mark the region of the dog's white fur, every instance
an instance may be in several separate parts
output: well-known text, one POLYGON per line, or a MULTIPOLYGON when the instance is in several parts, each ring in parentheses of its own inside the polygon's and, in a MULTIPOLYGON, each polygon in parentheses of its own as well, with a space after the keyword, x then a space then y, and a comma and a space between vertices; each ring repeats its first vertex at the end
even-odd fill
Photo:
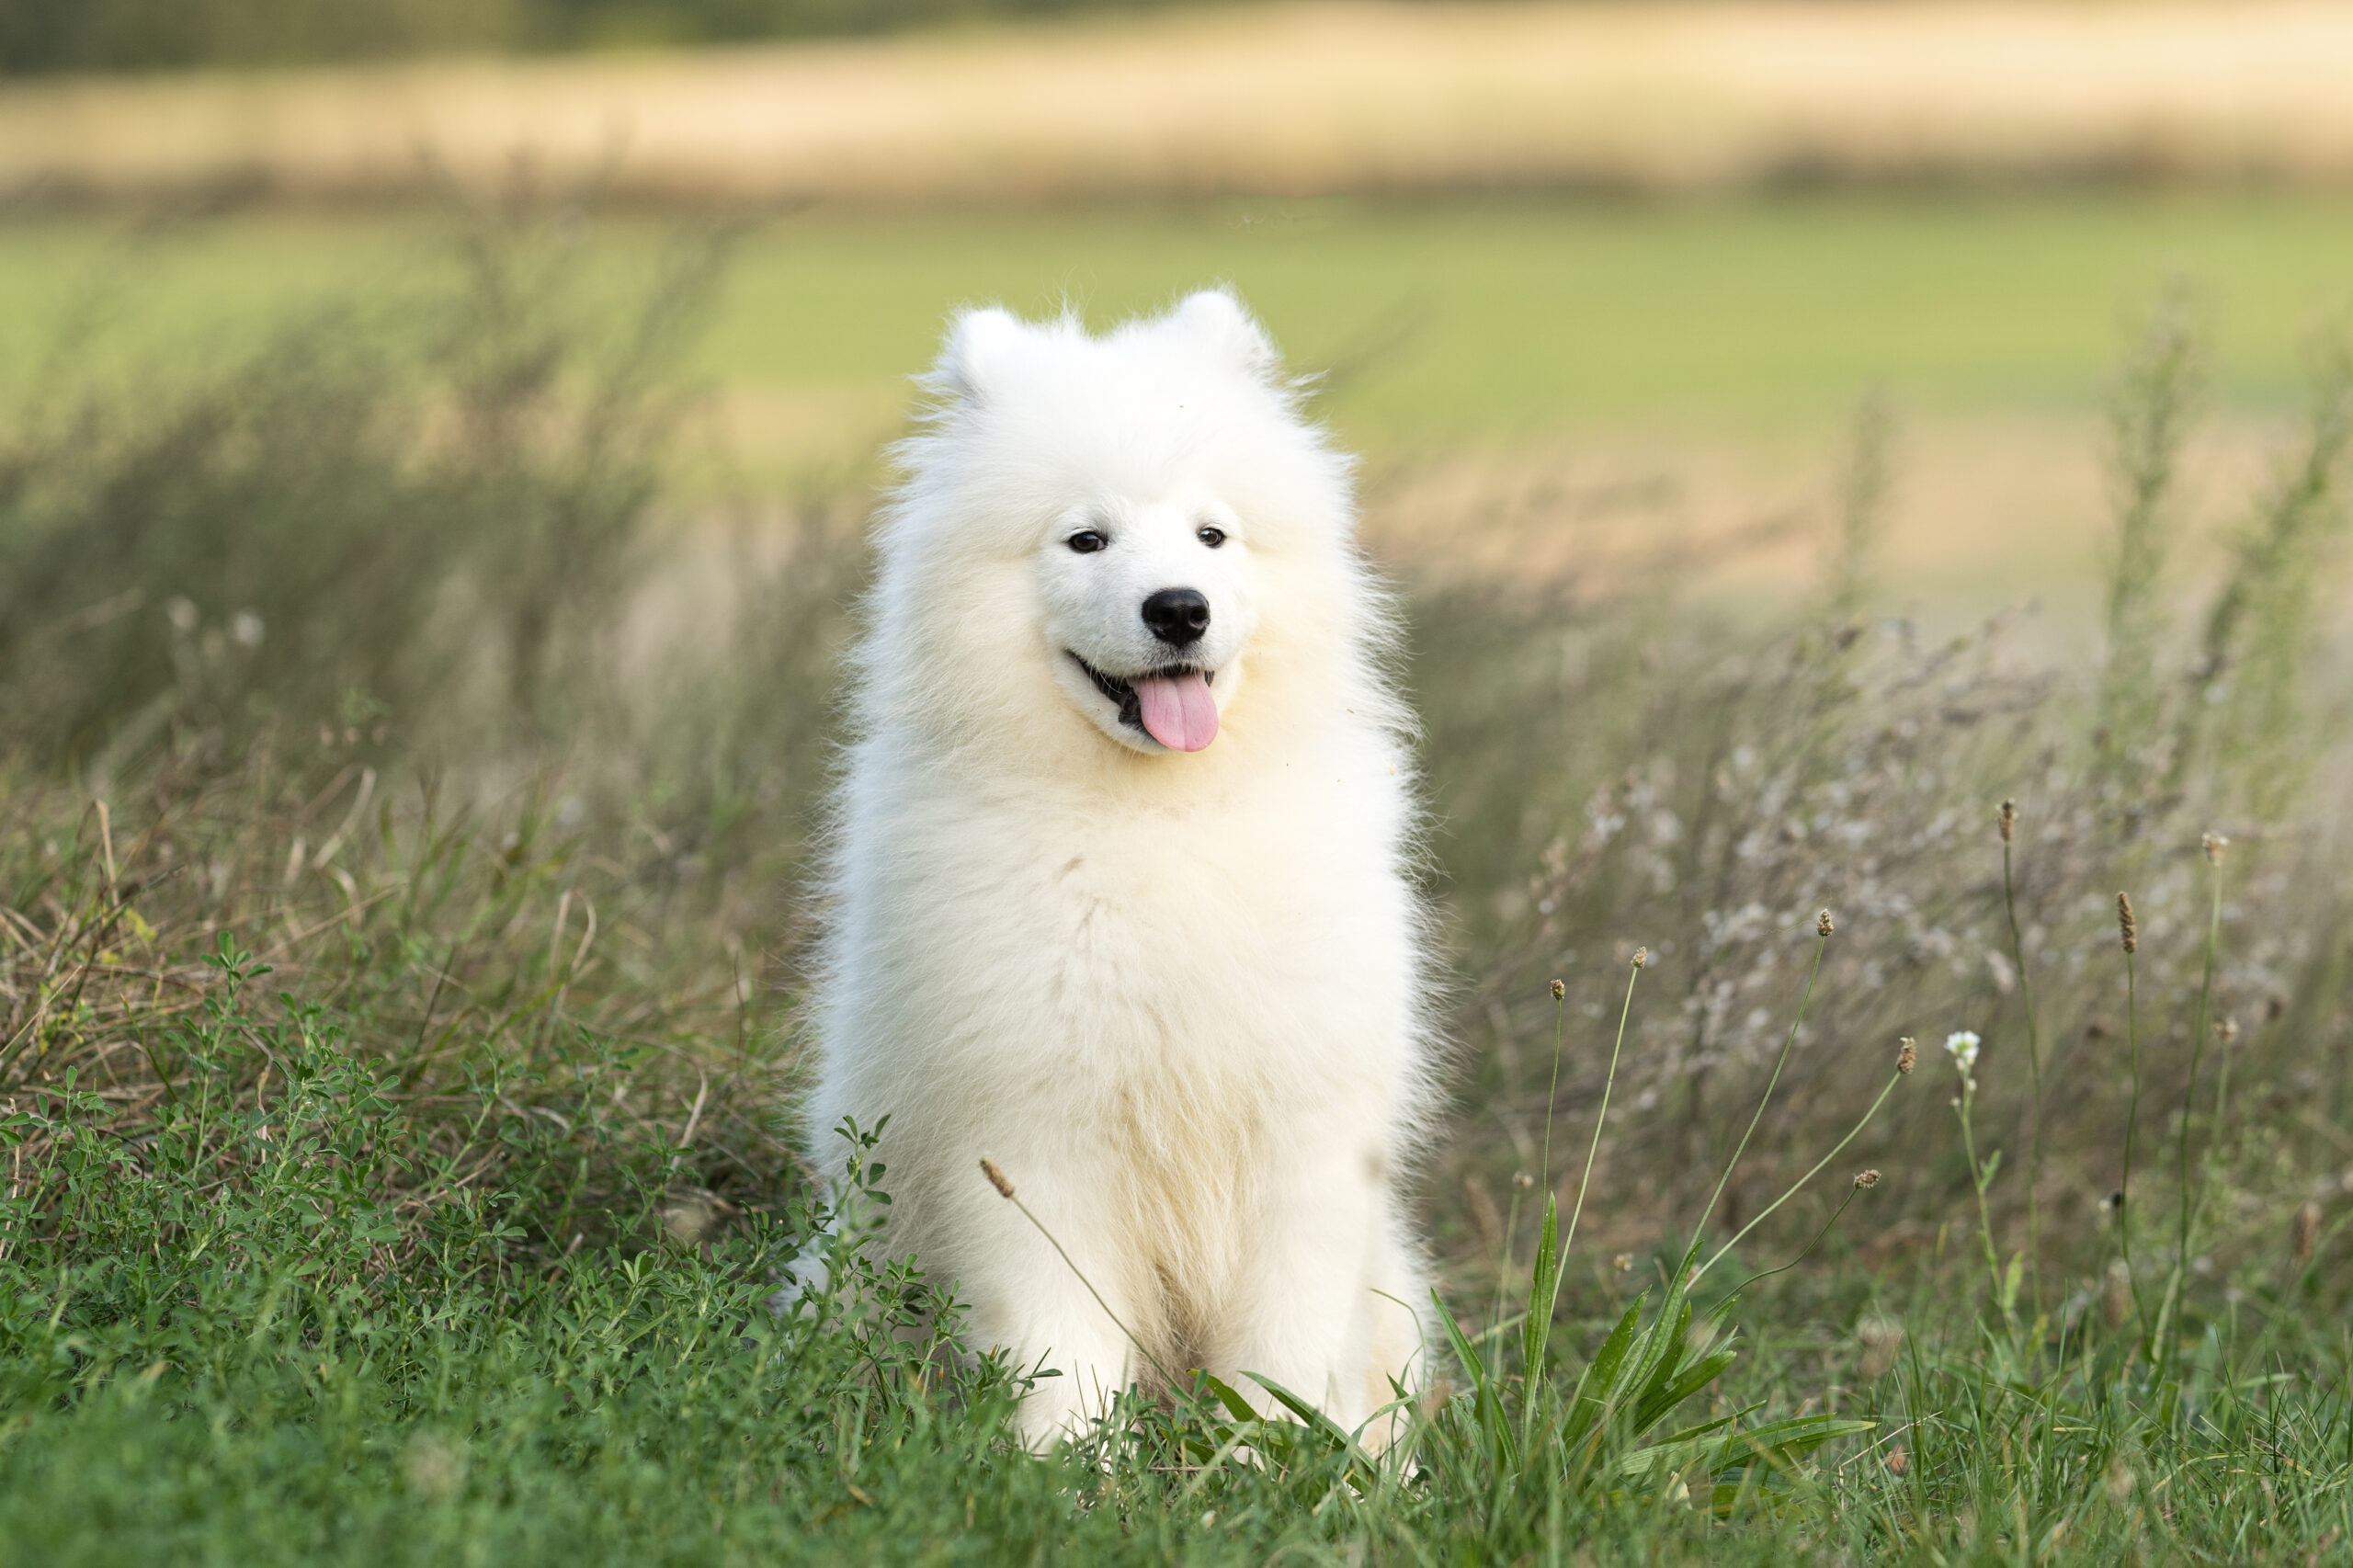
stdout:
POLYGON ((810 1117, 820 1157, 841 1171, 840 1118, 887 1123, 888 1245, 959 1285, 974 1339, 1060 1371, 1028 1395, 1022 1423, 1033 1444, 1077 1429, 1132 1379, 1156 1383, 1152 1366, 1270 1379, 1356 1428, 1415 1382, 1427 1288, 1401 1195, 1431 1104, 1421 910, 1407 876, 1414 813, 1404 710, 1378 665, 1395 633, 1354 546, 1350 465, 1301 414, 1267 336, 1230 293, 1210 290, 1097 338, 1068 318, 1032 326, 995 309, 961 316, 927 383, 935 403, 879 534, 880 577, 856 665, 855 737, 838 801, 832 926, 816 1017, 820 1063, 810 1117), (1180 755, 1129 726, 1073 658, 1123 677, 1164 657, 1138 614, 1142 597, 1167 585, 1199 588, 1212 608, 1197 662, 1211 670, 1221 733, 1205 750, 1180 755), (1142 1356, 1044 1238, 983 1178, 981 1159, 994 1159, 1148 1354, 1142 1356), (1099 529, 1108 548, 1079 555, 1067 540, 1099 529))

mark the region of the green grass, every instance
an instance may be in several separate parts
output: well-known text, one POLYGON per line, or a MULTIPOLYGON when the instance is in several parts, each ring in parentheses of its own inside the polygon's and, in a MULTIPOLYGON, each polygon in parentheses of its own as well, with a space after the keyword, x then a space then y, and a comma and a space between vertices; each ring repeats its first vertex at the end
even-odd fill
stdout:
MULTIPOLYGON (((1391 449, 1654 425, 1769 431, 1820 443, 1866 387, 1881 384, 1907 410, 2084 414, 2097 405, 2124 311, 2179 276, 2200 287, 2216 318, 2218 391, 2229 406, 2278 410, 2291 402, 2308 333, 2353 300, 2353 200, 2326 193, 1818 195, 1692 202, 1500 199, 1386 205, 1346 201, 1222 204, 1198 209, 899 215, 814 210, 769 222, 744 247, 697 367, 725 386, 793 396, 763 434, 824 457, 888 431, 949 311, 962 301, 1000 301, 1036 312, 1072 300, 1097 322, 1162 303, 1178 290, 1222 278, 1237 283, 1302 366, 1341 369, 1330 408, 1350 436, 1391 449)), ((127 256, 112 221, 21 217, 0 230, 0 364, 23 387, 36 346, 112 266, 122 270, 96 310, 134 358, 162 345, 197 348, 307 295, 396 286, 435 267, 437 224, 410 217, 257 214, 199 224, 127 256)), ((597 265, 616 277, 643 268, 660 225, 607 217, 597 265)))
POLYGON ((2113 577, 2106 665, 2040 665, 1997 622, 1935 642, 1878 604, 1870 441, 1824 579, 1764 626, 1693 614, 1670 558, 1603 592, 1569 575, 1403 581, 1433 821, 1428 873, 1449 967, 1454 1102, 1421 1191, 1449 1332, 1401 1444, 1378 1460, 1313 1420, 1263 1426, 1206 1385, 1048 1457, 1017 1450, 1008 1419, 1027 1369, 959 1352, 940 1283, 837 1245, 838 1296, 785 1318, 769 1302, 824 1210, 792 1136, 812 857, 865 493, 818 494, 745 546, 688 618, 647 616, 630 588, 661 548, 677 379, 704 275, 688 264, 641 298, 614 281, 653 256, 650 229, 612 256, 533 225, 475 234, 471 271, 421 252, 356 302, 263 332, 216 313, 205 361, 86 363, 0 431, 0 1563, 1304 1562, 2353 1562, 2353 1379, 2345 1150, 2353 1146, 2353 899, 2344 877, 2352 715, 2326 608, 2344 564, 2353 361, 2319 381, 2282 478, 2256 494, 2201 624, 2174 618, 2151 585, 2181 533, 2182 460, 2169 316, 2128 378, 2134 563, 2113 577), (1984 1042, 1967 1090, 1936 1043, 1965 1028, 1984 1042), (2123 887, 2140 912, 2130 993, 2112 898, 2123 887), (2131 1253, 2112 1204, 2131 1126, 2131 1253))
MULTIPOLYGON (((2249 1273, 2243 1305, 2202 1301, 2153 1331, 2101 1303, 2037 1316, 2012 1267, 1978 1289, 1964 1267, 1826 1270, 1794 1290, 1681 1290, 1700 1244, 1643 1262, 1668 1278, 1607 1306, 1540 1265, 1521 1314, 1474 1344, 1482 1307, 1467 1309, 1438 1369, 1462 1387, 1417 1405, 1404 1447, 1376 1460, 1329 1426, 1262 1423, 1213 1382, 1173 1410, 1135 1403, 1094 1440, 1033 1458, 1009 1441, 1019 1369, 952 1354, 953 1310, 909 1271, 832 1244, 838 1296, 812 1312, 773 1316, 774 1281, 822 1218, 806 1191, 717 1228, 680 1217, 680 1176, 743 1131, 665 1101, 641 1046, 563 1019, 547 989, 485 1014, 466 984, 447 1028, 418 1027, 368 994, 425 989, 433 955, 393 922, 369 922, 295 979, 342 1002, 263 1001, 276 977, 224 934, 193 1000, 104 1015, 109 975, 74 977, 75 1003, 15 1047, 75 1058, 75 1072, 18 1078, 1 1123, 12 1175, 0 1221, 0 1558, 36 1563, 1261 1562, 1276 1557, 1378 1562, 2338 1561, 2353 1511, 2353 1363, 2312 1253, 2249 1273), (598 1242, 553 1245, 566 1229, 587 1167, 599 1167, 598 1242), (127 1028, 156 1071, 127 1079, 87 1048, 127 1028), (1857 1313, 1904 1339, 1836 1335, 1857 1313), (1740 1324, 1786 1324, 1747 1342, 1740 1324)), ((108 866, 145 862, 148 843, 71 856, 23 906, 71 912, 58 943, 128 973, 165 956, 108 866)))

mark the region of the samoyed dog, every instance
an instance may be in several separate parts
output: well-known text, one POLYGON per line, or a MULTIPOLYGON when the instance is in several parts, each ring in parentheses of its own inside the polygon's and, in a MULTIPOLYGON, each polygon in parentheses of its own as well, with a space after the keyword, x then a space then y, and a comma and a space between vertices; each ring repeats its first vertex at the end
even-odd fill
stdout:
POLYGON ((887 1247, 956 1285, 973 1340, 1048 1370, 1024 1401, 1024 1437, 1039 1446, 1080 1429, 1128 1385, 1209 1369, 1276 1414, 1270 1381, 1381 1442, 1396 1389, 1415 1386, 1427 1287, 1403 1196, 1432 1102, 1422 912, 1407 874, 1415 812, 1404 711, 1381 670, 1396 634, 1354 545, 1350 464, 1307 419, 1267 336, 1230 292, 1208 291, 1097 337, 1069 318, 1032 325, 994 308, 961 316, 926 384, 933 402, 879 531, 880 574, 855 666, 854 735, 838 799, 829 942, 819 996, 812 1131, 837 1178, 848 1152, 838 1120, 882 1126, 887 1247), (983 1175, 994 1160, 1069 1260, 983 1175))

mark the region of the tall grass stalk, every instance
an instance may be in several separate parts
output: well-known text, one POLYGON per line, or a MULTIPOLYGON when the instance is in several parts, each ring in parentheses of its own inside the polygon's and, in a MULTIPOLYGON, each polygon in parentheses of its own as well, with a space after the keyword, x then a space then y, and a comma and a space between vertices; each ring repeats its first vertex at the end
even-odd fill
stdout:
POLYGON ((1960 1089, 1952 1103, 1960 1128, 1978 1215, 1978 1234, 1994 1301, 2006 1325, 2012 1322, 2015 1299, 2014 1281, 2004 1276, 1986 1196, 2001 1163, 2000 1151, 1981 1161, 1974 1146, 1973 1113, 1978 1085, 1973 1073, 1982 1041, 1973 1031, 1960 1031, 1949 1037, 1945 1046, 1960 1075, 1960 1089))
POLYGON ((1638 948, 1631 961, 1629 976, 1602 1096, 1570 1221, 1561 1242, 1560 1252, 1563 1262, 1574 1242, 1591 1181, 1593 1170, 1609 1108, 1636 982, 1647 962, 1647 949, 1638 948))
MULTIPOLYGON (((1555 978, 1549 987, 1555 1006, 1555 1034, 1546 1106, 1545 1126, 1540 1153, 1538 1189, 1546 1195, 1547 1227, 1540 1232, 1539 1247, 1545 1246, 1553 1219, 1554 1199, 1550 1180, 1550 1145, 1557 1102, 1564 1039, 1565 982, 1555 978)), ((1510 1274, 1518 1197, 1517 1186, 1505 1235, 1503 1262, 1499 1276, 1496 1301, 1489 1332, 1500 1355, 1506 1297, 1505 1282, 1510 1274)), ((1608 1080, 1613 1083, 1619 1050, 1614 1044, 1608 1080)), ((1601 1116, 1606 1118, 1609 1089, 1606 1084, 1601 1116)), ((1618 1040, 1622 1043, 1625 1015, 1622 1010, 1618 1040)), ((1577 1206, 1582 1207, 1585 1189, 1580 1186, 1577 1206)), ((1628 1001, 1631 1005, 1631 981, 1630 976, 1628 1001)), ((1597 1121, 1597 1142, 1600 1123, 1597 1121)))
POLYGON ((1555 1036, 1552 1045, 1551 1074, 1546 1105, 1546 1118, 1540 1161, 1539 1186, 1540 1190, 1550 1192, 1550 1147, 1558 1096, 1558 1086, 1563 1050, 1565 999, 1565 983, 1556 978, 1550 985, 1550 993, 1555 1004, 1555 1036))
POLYGON ((2210 906, 2201 978, 2177 1142, 2177 1234, 2173 1273, 2159 1314, 2159 1333, 2165 1332, 2169 1311, 2177 1311, 2189 1263, 2192 1233, 2203 1195, 2203 1181, 2192 1181, 2189 1155, 2198 1080, 2210 1024, 2212 986, 2219 953, 2222 908, 2222 863, 2228 841, 2210 832, 2202 843, 2209 868, 2210 906))
POLYGON ((1184 1398, 1185 1388, 1115 1312, 1054 1234, 1017 1196, 1014 1184, 993 1161, 983 1157, 979 1166, 984 1177, 1005 1200, 1012 1204, 1050 1244, 1115 1326, 1161 1377, 1172 1398, 1184 1398))
POLYGON ((2184 706, 2168 788, 2180 789, 2197 761, 2205 760, 2222 789, 2242 791, 2248 809, 2260 819, 2278 820, 2287 814, 2305 784, 2316 752, 2301 743, 2308 722, 2299 690, 2325 590, 2325 568, 2341 545, 2353 517, 2346 506, 2345 465, 2353 446, 2353 341, 2339 334, 2316 341, 2304 442, 2274 479, 2253 523, 2228 540, 2231 571, 2210 605, 2194 673, 2200 699, 2184 706))
MULTIPOLYGON (((1485 1357, 1434 1290, 1431 1305, 1472 1386, 1468 1396, 1446 1403, 1416 1433, 1422 1462, 1472 1477, 1483 1498, 1490 1540, 1508 1515, 1541 1508, 1549 1537, 1559 1539, 1565 1507, 1582 1513, 1598 1499, 1685 1494, 1683 1474, 1715 1478, 1738 1471, 1736 1492, 1745 1494, 1762 1472, 1779 1473, 1822 1442, 1868 1430, 1870 1422, 1811 1414, 1742 1429, 1744 1411, 1710 1420, 1660 1439, 1648 1435, 1679 1406, 1713 1384, 1734 1359, 1724 1321, 1737 1298, 1727 1297, 1696 1324, 1691 1296, 1703 1225, 1669 1277, 1657 1312, 1643 1323, 1648 1290, 1629 1305, 1565 1395, 1547 1375, 1549 1339, 1566 1266, 1608 1119, 1635 985, 1648 953, 1634 954, 1605 1087, 1565 1240, 1559 1236, 1557 1195, 1549 1195, 1521 1336, 1522 1375, 1514 1386, 1485 1357)), ((1797 1020, 1801 1026, 1833 925, 1826 910, 1818 918, 1819 943, 1797 1020)), ((1785 1063, 1798 1028, 1794 1025, 1780 1058, 1785 1063)))
MULTIPOLYGON (((1701 1264, 1693 1276, 1695 1283, 1787 1201, 1806 1187, 1869 1126, 1904 1075, 1900 1070, 1892 1074, 1872 1103, 1829 1151, 1778 1198, 1763 1209, 1701 1264)), ((1843 1213, 1845 1205, 1842 1201, 1838 1213, 1843 1213)))
POLYGON ((1751 1119, 1704 1206, 1691 1244, 1694 1253, 1699 1244, 1699 1237, 1714 1214, 1730 1180, 1764 1115, 1785 1068, 1812 1001, 1833 925, 1829 910, 1821 911, 1817 919, 1817 946, 1796 1014, 1751 1119))
MULTIPOLYGON (((1552 1320, 1557 1312, 1560 1289, 1591 1181, 1597 1149, 1607 1122, 1636 982, 1647 962, 1647 949, 1638 948, 1631 961, 1627 986, 1588 1152, 1565 1234, 1558 1233, 1557 1198, 1547 1188, 1545 1215, 1540 1235, 1539 1281, 1531 1291, 1523 1338, 1523 1362, 1528 1378, 1541 1377, 1552 1320)), ((1538 1402, 1523 1402, 1523 1446, 1530 1442, 1538 1402)), ((1557 1082, 1558 1049, 1553 1072, 1557 1082)))
POLYGON ((2165 621, 2160 587, 2171 545, 2172 519, 2182 449, 2198 403, 2202 357, 2193 301, 2186 287, 2170 286, 2143 324, 2140 342, 2120 378, 2109 410, 2117 493, 2117 517, 2106 608, 2107 655, 2098 689, 2097 730, 2104 756, 2112 766, 2122 763, 2145 741, 2158 719, 2161 684, 2154 668, 2165 621))
POLYGON ((2005 908, 2012 957, 2027 1024, 2030 1084, 2030 1126, 2027 1187, 2028 1266, 2037 1312, 2041 1306, 2039 1190, 2042 1164, 2043 1092, 2039 1026, 2018 916, 2013 868, 2013 841, 2016 821, 2015 801, 2005 800, 2000 809, 2000 836, 2002 846, 2005 908))
POLYGON ((1884 388, 1874 388, 1859 402, 1851 420, 1849 456, 1839 497, 1836 549, 1831 563, 1827 608, 1832 619, 1846 622, 1860 615, 1872 592, 1874 569, 1887 522, 1894 467, 1895 419, 1893 403, 1884 388))
MULTIPOLYGON (((1875 1170, 1868 1170, 1859 1174, 1849 1186, 1837 1206, 1800 1251, 1784 1263, 1751 1275, 1735 1287, 1733 1292, 1735 1297, 1745 1295, 1750 1288, 1765 1279, 1788 1271, 1804 1261, 1837 1224, 1858 1194, 1878 1184, 1880 1173, 1875 1170)), ((1879 1100, 1872 1107, 1873 1113, 1884 1100, 1888 1091, 1883 1089, 1879 1100)), ((1703 1275, 1715 1260, 1712 1256, 1700 1271, 1703 1275)), ((1809 1175, 1807 1180, 1822 1167, 1818 1165, 1809 1175)), ((1893 1089, 1893 1082, 1887 1087, 1893 1089)))
POLYGON ((2131 1191, 2138 1116, 2142 1093, 2142 1062, 2137 1032, 2137 921, 2128 894, 2120 890, 2117 896, 2120 946, 2123 952, 2127 983, 2127 1040, 2131 1088, 2124 1136, 2122 1174, 2118 1192, 2118 1218, 2120 1250, 2135 1313, 2144 1340, 2152 1330, 2132 1261, 2131 1229, 2138 1202, 2131 1191))

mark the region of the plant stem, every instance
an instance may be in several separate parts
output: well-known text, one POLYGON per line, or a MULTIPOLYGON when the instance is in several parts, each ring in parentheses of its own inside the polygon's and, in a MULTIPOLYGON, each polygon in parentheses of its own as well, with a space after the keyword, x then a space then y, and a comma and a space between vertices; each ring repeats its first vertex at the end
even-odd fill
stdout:
MULTIPOLYGON (((1518 1213, 1521 1199, 1520 1188, 1515 1179, 1506 1216, 1496 1288, 1490 1323, 1499 1327, 1503 1319, 1510 1278, 1518 1213)), ((1499 1350, 1497 1372, 1501 1366, 1499 1350)))
POLYGON ((2168 1305, 2176 1293, 2176 1287, 2186 1289, 2193 1219, 2193 1188, 2189 1174, 2189 1145, 2197 1081, 2209 1025, 2211 990, 2218 953, 2221 910, 2220 860, 2210 855, 2210 920, 2205 950, 2203 981, 2199 1001, 2178 1145, 2177 1172, 2179 1186, 2177 1259, 2174 1267, 2175 1283, 2168 1286, 2168 1305))
POLYGON ((1736 1297, 1744 1295, 1748 1289, 1761 1280, 1794 1267, 1807 1257, 1836 1225, 1860 1188, 1850 1186, 1840 1204, 1803 1249, 1786 1263, 1751 1276, 1733 1290, 1730 1295, 1736 1297))
MULTIPOLYGON (((1551 1278, 1540 1307, 1536 1286, 1531 1286, 1527 1335, 1524 1344, 1526 1386, 1523 1391, 1522 1449, 1531 1442, 1539 1409, 1535 1392, 1543 1372, 1543 1350, 1557 1305, 1560 1290, 1606 1123, 1636 980, 1644 965, 1645 949, 1638 949, 1630 969, 1628 984, 1586 1159, 1568 1226, 1551 1262, 1551 1278)), ((1537 1283, 1541 1286, 1545 1260, 1539 1259, 1537 1283)), ((1555 1214, 1548 1194, 1547 1219, 1555 1214)))
POLYGON ((999 1186, 1000 1192, 1049 1243, 1110 1320, 1161 1376, 1172 1397, 1187 1399, 1184 1388, 1143 1343, 1115 1312, 1055 1236, 1015 1194, 1008 1184, 999 1186))
POLYGON ((2222 1144, 2225 1127, 2231 1075, 2235 1054, 2235 1040, 2230 1019, 2226 1018, 2217 1027, 2219 1057, 2216 1098, 2205 1159, 2201 1161, 2200 1206, 2202 1210, 2204 1194, 2210 1183, 2217 1148, 2222 1144))
POLYGON ((1550 1147, 1563 1052, 1565 989, 1554 997, 1556 1006, 1555 1037, 1538 1187, 1540 1190, 1550 1193, 1549 1176, 1550 1147))
POLYGON ((1965 1078, 1959 1101, 1958 1113, 1980 1219, 1980 1238, 1996 1305, 2001 1303, 2003 1280, 1985 1198, 1988 1182, 1974 1151, 1972 1114, 1975 1089, 1973 1079, 1965 1078))
POLYGON ((1872 1119, 1902 1077, 1901 1073, 1893 1074, 1870 1106, 1841 1139, 1809 1170, 1770 1204, 1761 1210, 1710 1256, 1692 1276, 1693 1284, 1785 1202, 1802 1189, 1848 1145, 1872 1119))
POLYGON ((1698 1252, 1698 1236, 1713 1215, 1733 1173, 1762 1119, 1794 1045, 1795 1036, 1802 1023, 1828 943, 1826 933, 1817 937, 1817 949, 1797 1012, 1758 1106, 1700 1215, 1691 1251, 1698 1252))
POLYGON ((2119 1221, 2121 1250, 2135 1311, 2145 1339, 2151 1328, 2133 1270, 2131 1246, 2131 1224, 2136 1203, 2131 1190, 2139 1105, 2142 1089, 2141 1060, 2137 1038, 2137 996, 2135 956, 2129 949, 2124 955, 2127 972, 2127 1025, 2131 1083, 2131 1094, 2125 1136, 2122 1176, 2119 1192, 2119 1221))
POLYGON ((2043 1095, 2040 1069, 2039 1028, 2016 910, 2011 843, 2005 837, 2003 846, 2005 902, 2014 964, 2017 971, 2029 1036, 2031 1105, 2029 1165, 2027 1181, 2028 1256, 2037 1313, 2040 1311, 2039 1227, 2039 1181, 2042 1152, 2043 1095))
POLYGON ((1643 966, 1639 962, 1631 968, 1620 1017, 1605 1081, 1605 1089, 1598 1111, 1576 1198, 1559 1251, 1560 1270, 1556 1270, 1552 1298, 1557 1301, 1559 1280, 1574 1241, 1606 1120, 1635 984, 1643 966))
MULTIPOLYGON (((1563 1046, 1565 988, 1554 996, 1556 1007, 1555 1040, 1537 1189, 1545 1193, 1549 1203, 1551 1194, 1549 1176, 1550 1146, 1558 1094, 1558 1085, 1563 1046)), ((1516 1227, 1518 1189, 1515 1186, 1511 1221, 1506 1226, 1505 1266, 1499 1277, 1495 1314, 1495 1333, 1500 1345, 1512 1232, 1516 1227)), ((1616 1057, 1613 1050, 1612 1068, 1613 1077, 1616 1057)), ((1625 1022, 1621 1016, 1620 1039, 1625 1022)), ((1604 1103, 1604 1115, 1607 1108, 1607 1089, 1604 1103)))

